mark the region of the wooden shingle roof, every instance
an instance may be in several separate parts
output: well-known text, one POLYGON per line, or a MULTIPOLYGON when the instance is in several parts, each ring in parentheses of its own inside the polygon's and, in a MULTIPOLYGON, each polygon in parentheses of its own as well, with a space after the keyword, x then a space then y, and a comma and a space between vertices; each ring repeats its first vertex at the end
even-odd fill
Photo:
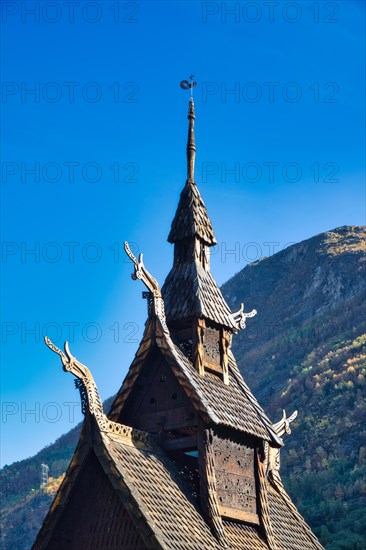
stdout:
MULTIPOLYGON (((75 494, 85 491, 85 473, 89 468, 92 455, 97 459, 105 476, 104 481, 98 474, 98 488, 108 495, 108 499, 103 501, 101 524, 107 524, 113 519, 123 518, 123 524, 134 525, 141 538, 140 546, 134 544, 127 548, 150 548, 170 550, 218 550, 223 547, 214 536, 202 514, 184 476, 163 450, 152 440, 150 435, 121 425, 118 432, 101 432, 92 418, 86 417, 81 437, 68 471, 34 544, 33 550, 59 550, 64 545, 56 546, 71 536, 71 550, 76 550, 74 543, 78 536, 78 530, 85 532, 84 526, 74 522, 69 533, 59 529, 59 521, 64 519, 63 512, 69 508, 75 494), (120 504, 115 500, 116 495, 120 504)), ((323 550, 321 546, 291 501, 280 482, 273 483, 267 479, 266 486, 269 504, 269 517, 275 536, 275 547, 269 546, 258 526, 232 521, 222 521, 229 548, 240 550, 323 550)), ((87 547, 96 550, 103 550, 107 547, 100 541, 102 529, 93 537, 93 527, 89 526, 87 547)), ((106 530, 104 536, 109 549, 111 540, 106 530)), ((91 510, 98 504, 96 500, 87 504, 91 510)), ((118 530, 116 526, 113 540, 118 541, 118 530)))
POLYGON ((245 432, 254 436, 271 442, 278 447, 283 444, 272 430, 270 421, 245 383, 232 355, 229 361, 229 371, 230 383, 227 387, 217 376, 207 373, 201 377, 192 362, 172 340, 162 328, 158 319, 155 328, 153 322, 149 321, 143 339, 128 373, 119 391, 108 415, 111 420, 118 420, 123 407, 145 361, 148 360, 149 353, 155 346, 159 349, 194 406, 207 422, 225 426, 245 432))
POLYGON ((125 250, 136 267, 132 278, 141 280, 148 289, 149 315, 142 340, 130 368, 107 417, 94 380, 88 368, 73 357, 66 342, 64 353, 46 337, 47 346, 61 357, 63 368, 75 376, 82 400, 82 409, 86 416, 78 445, 68 470, 34 545, 33 550, 110 550, 122 548, 128 550, 162 549, 167 550, 218 550, 222 548, 237 550, 322 550, 321 546, 283 488, 279 473, 279 449, 283 444, 281 437, 294 415, 273 425, 244 381, 230 350, 231 334, 244 327, 246 317, 252 317, 256 312, 245 314, 242 306, 236 314, 232 313, 209 270, 206 247, 216 244, 210 219, 194 179, 195 146, 194 131, 194 104, 191 97, 188 116, 189 124, 187 151, 187 182, 182 192, 168 239, 172 243, 192 239, 176 245, 175 263, 162 288, 144 266, 142 254, 137 260, 125 242, 125 250), (186 341, 187 323, 173 323, 183 319, 195 322, 195 329, 213 332, 220 349, 222 377, 214 373, 215 369, 200 369, 192 358, 194 340, 199 332, 191 333, 192 348, 186 351, 176 343, 186 341), (158 386, 159 400, 147 393, 158 386), (188 454, 198 461, 186 463, 188 454), (208 324, 198 322, 197 318, 208 319, 208 324), (176 328, 185 331, 181 340, 176 328), (199 490, 191 478, 199 480, 199 490), (213 331, 212 323, 221 327, 213 331), (145 411, 149 403, 155 408, 145 411), (80 522, 76 521, 81 507, 80 522), (137 430, 136 426, 152 432, 137 430))
POLYGON ((197 262, 186 262, 188 263, 175 264, 167 277, 162 289, 162 293, 165 305, 165 310, 168 322, 187 318, 195 316, 200 317, 202 316, 210 320, 234 330, 237 330, 237 324, 234 322, 232 313, 223 296, 212 275, 209 271, 205 271, 197 262))
MULTIPOLYGON (((147 524, 153 527, 154 533, 162 548, 173 549, 201 550, 221 548, 203 519, 181 476, 172 461, 158 447, 154 449, 138 449, 121 435, 103 435, 103 441, 107 453, 145 518, 147 524)), ((278 491, 267 481, 270 512, 270 520, 273 525, 277 547, 282 550, 322 550, 321 546, 284 491, 278 491)), ((260 534, 258 528, 242 523, 224 521, 223 524, 227 539, 232 548, 243 550, 265 550, 270 547, 260 534)))
POLYGON ((127 438, 122 435, 112 434, 102 434, 104 448, 100 460, 108 475, 113 476, 118 484, 123 481, 138 509, 143 516, 146 523, 154 533, 154 537, 162 548, 179 550, 183 549, 192 550, 200 549, 205 550, 221 548, 200 513, 194 500, 174 464, 159 447, 151 448, 138 448, 127 438))
POLYGON ((223 524, 226 536, 231 548, 236 548, 242 550, 268 550, 268 546, 265 540, 262 538, 257 529, 249 525, 244 524, 231 521, 223 521, 223 524))
POLYGON ((217 242, 214 234, 211 222, 208 216, 207 210, 199 191, 194 181, 187 180, 186 184, 181 193, 179 202, 175 216, 173 220, 168 238, 168 242, 173 243, 186 238, 196 236, 202 239, 207 245, 212 246, 217 242))
MULTIPOLYGON (((195 550, 218 549, 222 547, 207 526, 185 481, 170 458, 157 446, 151 447, 137 446, 128 438, 119 434, 101 434, 104 449, 99 458, 107 474, 116 478, 118 483, 123 482, 147 523, 154 531, 154 535, 162 548, 195 550)), ((283 488, 281 481, 274 484, 268 480, 266 484, 268 495, 270 520, 275 536, 276 550, 323 550, 321 546, 283 488)), ((265 550, 269 548, 268 542, 263 537, 256 526, 230 521, 223 521, 224 530, 231 548, 241 550, 265 550)))
MULTIPOLYGON (((200 513, 192 496, 184 483, 184 479, 173 463, 158 446, 144 443, 142 432, 138 432, 138 437, 134 438, 134 430, 121 425, 120 433, 109 433, 101 432, 91 418, 86 418, 80 440, 69 468, 33 546, 33 550, 89 549, 100 550, 123 548, 127 550, 153 548, 177 550, 219 550, 220 546, 200 513), (75 506, 75 496, 90 493, 85 486, 86 476, 89 472, 88 484, 90 484, 90 461, 99 463, 104 473, 104 481, 98 470, 94 469, 95 485, 98 489, 100 497, 104 496, 98 518, 91 512, 100 505, 98 495, 91 501, 87 501, 79 513, 88 509, 96 525, 78 524, 75 518, 68 532, 59 528, 60 521, 65 522, 64 512, 75 506), (136 546, 136 533, 127 545, 125 541, 122 547, 119 543, 119 532, 126 525, 126 521, 135 526, 142 540, 142 545, 136 546), (114 526, 113 536, 105 530, 105 526, 119 518, 122 524, 114 526), (77 539, 81 545, 74 545, 77 539)), ((88 515, 83 519, 88 520, 88 515)))
POLYGON ((280 478, 275 483, 268 481, 267 485, 268 491, 268 498, 270 518, 275 538, 278 548, 286 550, 302 550, 313 549, 322 550, 323 546, 319 542, 291 500, 284 488, 280 478))

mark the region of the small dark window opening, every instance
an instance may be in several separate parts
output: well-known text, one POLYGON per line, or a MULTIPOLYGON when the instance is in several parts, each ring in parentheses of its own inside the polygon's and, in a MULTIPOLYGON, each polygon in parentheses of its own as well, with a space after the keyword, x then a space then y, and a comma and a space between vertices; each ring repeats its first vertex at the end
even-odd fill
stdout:
POLYGON ((205 244, 202 241, 200 244, 200 260, 203 267, 205 268, 206 264, 205 244))

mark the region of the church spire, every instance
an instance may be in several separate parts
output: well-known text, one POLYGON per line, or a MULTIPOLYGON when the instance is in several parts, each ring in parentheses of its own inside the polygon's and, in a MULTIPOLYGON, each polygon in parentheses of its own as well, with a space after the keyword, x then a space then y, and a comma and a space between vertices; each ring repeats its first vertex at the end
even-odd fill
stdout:
MULTIPOLYGON (((188 132, 186 152, 187 156, 187 178, 186 183, 181 193, 180 199, 176 213, 172 223, 168 239, 169 243, 176 243, 181 240, 188 239, 195 237, 199 239, 206 245, 210 247, 216 244, 216 240, 211 223, 206 208, 194 179, 194 173, 196 150, 194 128, 195 114, 193 97, 191 96, 189 101, 188 120, 188 132)), ((184 89, 192 89, 192 85, 187 81, 182 81, 180 86, 184 89)))
POLYGON ((194 105, 194 101, 192 96, 189 102, 188 120, 189 120, 188 132, 187 147, 187 179, 190 183, 194 183, 194 173, 196 150, 195 142, 194 125, 195 116, 194 105))
MULTIPOLYGON (((210 248, 217 243, 207 211, 194 178, 194 165, 196 151, 194 129, 195 113, 192 95, 189 102, 188 120, 187 159, 187 179, 181 195, 168 238, 169 243, 174 244, 174 263, 162 289, 168 322, 183 323, 191 323, 192 319, 205 319, 209 322, 214 323, 216 327, 224 327, 230 331, 235 332, 244 326, 246 315, 242 308, 236 313, 231 312, 210 272, 210 248)), ((180 84, 183 89, 192 89, 191 83, 184 81, 180 84)))

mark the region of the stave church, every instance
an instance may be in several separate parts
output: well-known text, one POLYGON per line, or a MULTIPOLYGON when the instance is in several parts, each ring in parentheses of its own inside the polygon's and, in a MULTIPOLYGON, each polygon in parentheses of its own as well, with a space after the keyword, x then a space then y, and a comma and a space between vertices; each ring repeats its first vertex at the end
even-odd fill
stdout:
POLYGON ((147 549, 190 550, 234 549, 239 550, 318 550, 322 547, 292 502, 283 485, 280 474, 280 453, 296 412, 288 417, 284 411, 281 419, 274 423, 269 419, 246 384, 231 351, 232 338, 249 323, 256 311, 245 312, 243 306, 233 313, 226 302, 210 270, 210 248, 217 243, 213 228, 195 179, 195 107, 191 96, 188 111, 187 176, 167 240, 174 246, 173 265, 162 287, 144 265, 142 254, 136 259, 126 242, 125 250, 133 265, 133 278, 143 283, 148 306, 148 314, 142 339, 133 361, 108 414, 104 412, 96 384, 89 369, 72 355, 67 343, 63 352, 46 337, 46 345, 60 357, 64 370, 74 375, 85 417, 80 437, 70 465, 33 546, 33 550, 143 550, 147 549))

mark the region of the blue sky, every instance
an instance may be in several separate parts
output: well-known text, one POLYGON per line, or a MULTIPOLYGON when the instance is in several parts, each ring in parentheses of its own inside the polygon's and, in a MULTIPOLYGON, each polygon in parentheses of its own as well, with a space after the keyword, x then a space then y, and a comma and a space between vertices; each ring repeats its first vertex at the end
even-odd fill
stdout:
POLYGON ((187 130, 187 95, 178 85, 193 72, 199 85, 195 88, 197 156, 196 177, 214 226, 218 243, 211 266, 220 285, 251 261, 324 231, 343 225, 364 224, 364 2, 347 0, 335 2, 198 2, 79 2, 71 6, 60 2, 2 2, 2 343, 2 464, 26 458, 72 427, 81 417, 78 393, 73 389, 72 376, 63 373, 59 360, 43 345, 42 334, 46 331, 59 347, 68 338, 72 352, 92 370, 103 400, 118 390, 136 350, 146 317, 146 304, 141 298, 142 285, 130 279, 132 267, 120 248, 125 239, 144 254, 145 263, 162 284, 171 266, 173 249, 166 240, 185 177, 185 146, 187 130), (35 6, 35 15, 25 11, 35 6))

